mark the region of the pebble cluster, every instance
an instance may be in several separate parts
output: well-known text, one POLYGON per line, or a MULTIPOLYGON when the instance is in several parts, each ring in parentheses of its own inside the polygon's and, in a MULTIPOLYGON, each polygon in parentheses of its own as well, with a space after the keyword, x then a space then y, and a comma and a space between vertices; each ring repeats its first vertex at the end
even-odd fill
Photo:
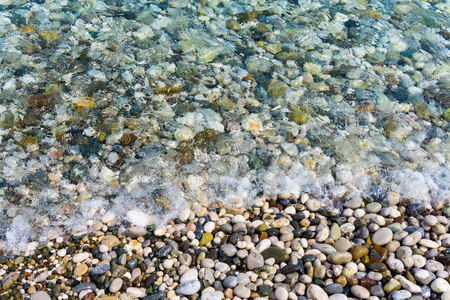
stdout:
POLYGON ((391 194, 382 202, 372 202, 354 199, 336 207, 327 206, 305 194, 298 198, 283 195, 276 200, 265 197, 258 199, 253 207, 199 207, 196 211, 186 210, 165 226, 144 226, 112 225, 116 216, 106 213, 90 232, 80 232, 65 239, 58 237, 30 256, 16 256, 5 254, 0 256, 0 299, 48 300, 52 299, 155 300, 163 299, 180 300, 262 299, 293 300, 319 299, 324 300, 369 299, 415 300, 430 299, 450 300, 449 272, 450 268, 450 214, 439 205, 435 207, 418 203, 408 204, 399 201, 398 195, 391 194))

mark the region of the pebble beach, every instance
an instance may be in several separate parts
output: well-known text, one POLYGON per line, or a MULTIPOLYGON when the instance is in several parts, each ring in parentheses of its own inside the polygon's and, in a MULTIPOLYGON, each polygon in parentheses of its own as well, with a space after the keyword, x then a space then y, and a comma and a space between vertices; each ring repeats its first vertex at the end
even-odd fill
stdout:
POLYGON ((0 299, 26 299, 39 300, 62 299, 122 299, 165 299, 182 300, 261 299, 293 300, 320 299, 340 300, 353 299, 390 299, 395 300, 450 299, 450 257, 449 210, 418 203, 407 205, 399 202, 398 195, 390 194, 386 203, 374 202, 366 203, 361 199, 355 199, 337 207, 327 206, 305 194, 299 199, 289 197, 276 199, 260 198, 253 207, 198 207, 198 211, 184 210, 177 218, 162 226, 151 225, 146 227, 123 225, 110 225, 114 220, 114 214, 105 214, 93 226, 93 230, 53 240, 30 256, 0 255, 0 279, 2 284, 0 299))
POLYGON ((443 0, 236 0, 0 0, 0 300, 96 299, 207 300, 233 299, 322 300, 368 299, 373 300, 450 300, 450 241, 450 4, 443 0))

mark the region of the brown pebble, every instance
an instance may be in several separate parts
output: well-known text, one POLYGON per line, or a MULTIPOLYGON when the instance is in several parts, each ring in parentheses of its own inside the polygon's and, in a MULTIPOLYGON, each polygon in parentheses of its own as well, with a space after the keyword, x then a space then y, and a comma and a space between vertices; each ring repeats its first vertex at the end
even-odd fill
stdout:
POLYGON ((357 278, 353 276, 350 276, 346 278, 349 285, 354 286, 359 284, 359 280, 357 278))
POLYGON ((374 245, 370 250, 369 255, 369 264, 371 264, 377 262, 382 262, 386 259, 387 255, 387 250, 384 248, 378 245, 374 245))
POLYGON ((275 199, 270 199, 269 202, 269 207, 275 207, 276 205, 277 204, 275 199))
POLYGON ((83 297, 83 300, 93 300, 95 298, 95 294, 92 292, 91 292, 87 294, 83 297))
POLYGON ((261 232, 259 240, 260 240, 260 241, 268 238, 268 236, 267 232, 261 232))
POLYGON ((365 277, 360 280, 360 285, 366 288, 369 288, 375 285, 376 285, 376 281, 372 279, 365 277))
POLYGON ((366 247, 361 245, 355 244, 357 245, 354 245, 351 251, 353 259, 356 260, 361 258, 369 253, 369 249, 366 247))

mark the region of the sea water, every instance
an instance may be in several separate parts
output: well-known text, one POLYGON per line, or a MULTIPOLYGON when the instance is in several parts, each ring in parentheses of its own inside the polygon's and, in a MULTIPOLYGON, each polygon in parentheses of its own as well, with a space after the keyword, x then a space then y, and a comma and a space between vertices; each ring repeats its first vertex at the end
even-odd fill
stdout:
POLYGON ((28 251, 56 237, 91 229, 94 223, 102 218, 114 223, 125 222, 141 226, 166 221, 177 216, 185 208, 198 209, 203 206, 250 205, 260 197, 298 198, 306 194, 336 207, 356 197, 389 205, 389 197, 406 202, 422 202, 440 207, 450 202, 450 154, 448 125, 450 120, 449 5, 447 1, 418 1, 324 0, 320 1, 214 0, 124 1, 0 0, 0 240, 4 250, 28 251))

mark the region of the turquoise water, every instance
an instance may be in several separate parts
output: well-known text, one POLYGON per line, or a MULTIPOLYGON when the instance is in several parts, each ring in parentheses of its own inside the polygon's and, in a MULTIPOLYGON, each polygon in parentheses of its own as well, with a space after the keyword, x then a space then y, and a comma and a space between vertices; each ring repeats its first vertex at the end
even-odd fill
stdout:
POLYGON ((439 204, 450 203, 450 184, 448 124, 450 119, 449 4, 444 1, 216 1, 26 1, 0 0, 0 210, 0 237, 8 247, 25 248, 30 241, 45 241, 69 231, 86 230, 107 211, 132 222, 137 213, 144 223, 166 220, 188 206, 251 203, 261 196, 299 197, 304 193, 328 203, 339 203, 356 197, 386 203, 386 197, 398 197, 403 201, 439 204))

